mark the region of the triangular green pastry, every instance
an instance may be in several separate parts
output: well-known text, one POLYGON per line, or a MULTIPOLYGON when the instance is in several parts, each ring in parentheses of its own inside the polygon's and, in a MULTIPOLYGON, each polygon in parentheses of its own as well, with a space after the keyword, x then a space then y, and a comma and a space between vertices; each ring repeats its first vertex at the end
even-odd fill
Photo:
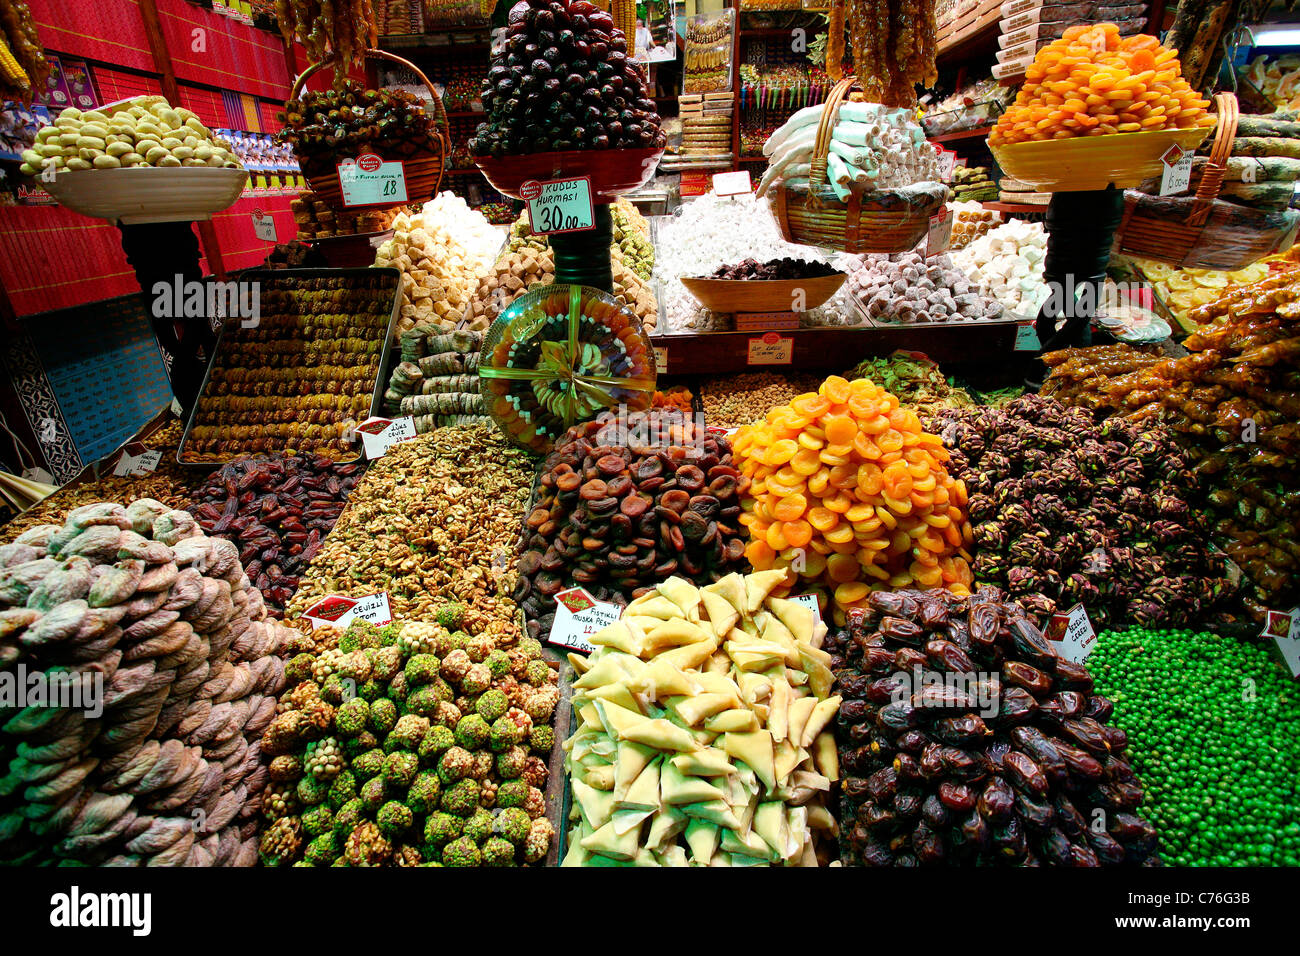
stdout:
POLYGON ((710 639, 672 648, 661 652, 656 656, 655 660, 667 660, 682 671, 689 671, 699 668, 717 649, 719 643, 717 638, 710 639))
POLYGON ((759 723, 757 718, 751 710, 740 708, 727 710, 706 719, 703 727, 710 732, 718 733, 751 731, 759 729, 759 723))
POLYGON ((629 680, 628 686, 632 692, 646 695, 660 701, 672 695, 692 695, 698 692, 698 682, 689 677, 670 660, 661 655, 653 660, 637 677, 629 680))
POLYGON ((624 735, 626 731, 634 727, 647 722, 648 718, 636 711, 618 705, 610 701, 597 699, 592 702, 607 733, 611 737, 618 739, 631 739, 624 735))
POLYGON ((783 568, 775 568, 764 571, 758 571, 748 575, 744 579, 745 591, 745 611, 747 615, 752 615, 760 609, 768 596, 774 590, 785 582, 787 575, 787 570, 783 568))
POLYGON ((624 810, 616 810, 612 813, 610 822, 616 834, 622 836, 631 831, 638 831, 644 821, 654 815, 654 810, 637 810, 628 809, 624 810))
POLYGON ((664 805, 677 806, 723 799, 723 791, 699 777, 685 775, 670 761, 664 765, 660 775, 661 799, 664 805))
POLYGON ((690 819, 676 807, 666 806, 661 809, 652 822, 645 845, 653 851, 662 852, 664 848, 670 846, 677 835, 684 831, 690 819))
POLYGON ((770 733, 761 730, 747 733, 732 732, 724 735, 723 742, 724 750, 732 757, 745 762, 758 776, 770 790, 776 786, 774 763, 773 741, 770 733))
POLYGON ((725 596, 707 587, 700 591, 701 599, 709 618, 709 626, 717 638, 725 637, 740 619, 740 612, 725 596))
POLYGON ((593 832, 608 822, 614 808, 614 796, 611 792, 598 790, 576 779, 571 779, 571 786, 573 798, 579 809, 583 823, 593 832))
POLYGON ((628 615, 636 615, 666 620, 674 618, 684 619, 685 611, 666 597, 651 592, 635 600, 628 605, 624 613, 628 615))
POLYGON ((658 749, 685 752, 695 751, 700 746, 686 729, 680 727, 663 718, 652 720, 645 720, 641 723, 631 726, 620 733, 621 738, 649 745, 658 749))
POLYGON ((810 714, 803 728, 800 740, 800 745, 808 749, 812 747, 817 737, 835 716, 838 712, 842 698, 837 695, 817 703, 810 714))
POLYGON ((671 763, 684 774, 703 777, 728 776, 734 773, 735 769, 727 755, 716 748, 704 748, 691 754, 678 754, 669 758, 671 763))
POLYGON ((715 824, 719 827, 731 829, 740 827, 741 823, 735 814, 732 808, 725 800, 719 799, 698 803, 681 805, 679 809, 688 816, 715 824))
POLYGON ((770 862, 775 855, 771 849, 766 843, 752 828, 747 835, 742 837, 735 831, 728 830, 722 833, 720 847, 724 851, 730 853, 735 864, 737 856, 745 856, 770 862))
POLYGON ((779 598, 769 598, 767 605, 789 631, 797 643, 811 644, 816 617, 810 608, 792 600, 779 598))
POLYGON ((652 812, 659 810, 661 805, 660 794, 660 772, 661 760, 657 758, 645 766, 628 789, 625 796, 615 801, 614 810, 642 810, 652 812))
POLYGON ((611 821, 580 841, 583 848, 594 854, 602 855, 618 861, 632 861, 638 852, 638 832, 635 828, 622 835, 616 834, 611 821))
POLYGON ((650 762, 659 756, 660 751, 647 745, 621 740, 617 745, 614 761, 615 771, 613 794, 616 799, 622 799, 650 762))
POLYGON ((732 572, 712 584, 705 587, 702 591, 716 594, 728 602, 736 612, 738 618, 746 615, 746 591, 745 578, 736 572, 732 572))
POLYGON ((685 840, 691 851, 691 862, 700 866, 708 866, 718 847, 720 839, 720 830, 717 824, 701 819, 690 819, 685 829, 685 840))
POLYGON ((700 602, 699 589, 687 580, 679 576, 674 575, 660 582, 656 589, 659 593, 674 603, 686 614, 697 607, 700 602))
POLYGON ((687 726, 694 727, 702 723, 706 718, 740 704, 734 694, 702 693, 692 697, 682 698, 675 708, 677 714, 687 726))

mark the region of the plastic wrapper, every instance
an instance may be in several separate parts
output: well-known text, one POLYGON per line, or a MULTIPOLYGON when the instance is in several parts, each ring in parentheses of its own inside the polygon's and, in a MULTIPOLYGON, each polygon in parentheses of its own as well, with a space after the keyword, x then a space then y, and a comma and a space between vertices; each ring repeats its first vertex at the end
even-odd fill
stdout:
POLYGON ((570 426, 593 418, 601 411, 622 405, 635 412, 649 408, 655 388, 655 362, 649 339, 639 321, 610 296, 590 287, 557 285, 522 296, 500 315, 487 334, 480 362, 481 391, 487 412, 513 442, 542 453, 570 426))

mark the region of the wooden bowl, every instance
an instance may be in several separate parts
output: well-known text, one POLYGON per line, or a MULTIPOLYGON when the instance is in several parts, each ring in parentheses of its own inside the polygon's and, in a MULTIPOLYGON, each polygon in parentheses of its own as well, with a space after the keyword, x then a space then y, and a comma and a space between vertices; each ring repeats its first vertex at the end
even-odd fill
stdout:
POLYGON ((576 150, 501 157, 478 156, 473 159, 492 187, 504 195, 521 200, 520 187, 525 182, 591 177, 592 202, 611 202, 619 196, 640 188, 654 176, 663 148, 576 150))
POLYGON ((1005 175, 1029 184, 1039 191, 1102 191, 1112 184, 1118 188, 1136 187, 1145 179, 1160 175, 1162 166, 1161 157, 1174 143, 1191 152, 1210 134, 1210 127, 1191 128, 1082 137, 988 146, 1005 175))
POLYGON ((846 280, 846 274, 837 272, 826 276, 786 280, 738 280, 703 278, 681 278, 682 283, 704 308, 714 312, 726 313, 747 312, 777 312, 806 311, 819 307, 832 297, 846 280), (802 308, 796 310, 793 306, 800 291, 803 295, 802 308))

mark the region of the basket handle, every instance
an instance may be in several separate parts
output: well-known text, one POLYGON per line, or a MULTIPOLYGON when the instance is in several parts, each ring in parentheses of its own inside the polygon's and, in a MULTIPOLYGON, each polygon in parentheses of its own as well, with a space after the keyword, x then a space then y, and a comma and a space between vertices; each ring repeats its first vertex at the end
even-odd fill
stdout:
MULTIPOLYGON (((389 51, 375 48, 365 50, 363 56, 388 60, 410 69, 429 91, 434 108, 435 123, 439 126, 439 132, 445 140, 450 140, 446 133, 448 125, 448 118, 440 96, 428 78, 420 68, 410 61, 389 51)), ((290 100, 298 99, 308 79, 325 66, 333 64, 337 59, 337 54, 309 65, 295 81, 288 96, 290 100)))
POLYGON ((1222 92, 1215 95, 1218 115, 1218 123, 1208 163, 1203 171, 1187 221, 1188 225, 1198 227, 1203 225, 1210 210, 1220 191, 1237 129, 1239 112, 1237 99, 1232 92, 1222 92))
POLYGON ((847 76, 835 84, 823 105, 812 157, 809 178, 809 196, 813 197, 828 184, 827 173, 828 152, 832 133, 839 107, 857 81, 854 76, 847 76))

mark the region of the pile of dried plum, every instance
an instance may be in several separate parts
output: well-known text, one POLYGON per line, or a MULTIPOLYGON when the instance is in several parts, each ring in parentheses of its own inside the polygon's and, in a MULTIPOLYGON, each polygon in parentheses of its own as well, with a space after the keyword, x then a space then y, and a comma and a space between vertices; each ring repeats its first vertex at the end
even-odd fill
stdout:
POLYGON ((494 57, 482 88, 482 103, 488 114, 487 122, 480 124, 469 144, 470 154, 497 156, 566 150, 662 147, 666 142, 654 100, 650 98, 643 71, 627 54, 626 36, 615 28, 611 14, 584 0, 520 0, 509 11, 504 51, 494 57))
POLYGON ((1125 731, 1107 724, 1113 709, 1110 699, 1093 694, 1093 679, 1084 667, 1059 658, 1028 614, 991 587, 962 598, 943 591, 875 592, 850 628, 827 637, 836 692, 843 697, 837 729, 841 768, 840 851, 845 865, 902 866, 954 864, 1080 866, 1158 864, 1156 828, 1136 814, 1144 794, 1125 755, 1125 731))
POLYGON ((810 262, 788 257, 770 259, 761 263, 752 258, 748 258, 734 265, 722 265, 708 278, 739 280, 751 279, 764 280, 788 280, 823 277, 834 275, 838 271, 832 266, 823 262, 810 262))

